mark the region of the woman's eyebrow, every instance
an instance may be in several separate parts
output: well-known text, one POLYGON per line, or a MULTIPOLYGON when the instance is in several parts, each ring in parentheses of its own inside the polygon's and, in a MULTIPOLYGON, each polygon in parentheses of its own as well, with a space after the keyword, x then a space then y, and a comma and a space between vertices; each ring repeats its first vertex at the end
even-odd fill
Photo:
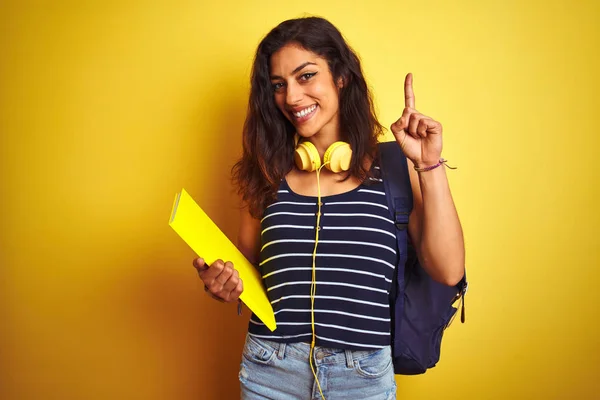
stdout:
MULTIPOLYGON (((296 68, 292 71, 292 74, 294 74, 298 72, 304 68, 308 65, 317 65, 316 63, 306 61, 308 62, 305 62, 296 68)), ((281 76, 275 75, 271 75, 271 79, 283 79, 281 76)))

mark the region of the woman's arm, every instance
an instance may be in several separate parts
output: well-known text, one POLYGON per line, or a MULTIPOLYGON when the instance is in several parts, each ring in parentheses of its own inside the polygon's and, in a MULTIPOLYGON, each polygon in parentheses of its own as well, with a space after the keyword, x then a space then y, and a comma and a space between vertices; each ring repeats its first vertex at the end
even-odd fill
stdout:
POLYGON ((257 219, 251 216, 247 207, 243 207, 240 214, 240 223, 237 240, 237 247, 248 260, 254 265, 258 265, 260 250, 260 220, 257 219))
POLYGON ((433 279, 448 285, 456 285, 464 275, 465 252, 462 230, 450 191, 444 164, 441 159, 443 126, 437 121, 415 110, 415 100, 412 73, 406 75, 404 87, 405 105, 402 117, 390 126, 395 138, 407 158, 413 195, 413 210, 409 219, 409 234, 417 251, 420 263, 433 279), (426 167, 434 167, 433 169, 417 172, 415 166, 421 170, 426 167))
POLYGON ((433 279, 447 285, 455 285, 461 280, 464 274, 465 256, 463 233, 459 218, 451 194, 444 165, 430 171, 417 173, 412 162, 407 159, 413 195, 413 210, 409 219, 409 234, 417 252, 420 263, 433 279))

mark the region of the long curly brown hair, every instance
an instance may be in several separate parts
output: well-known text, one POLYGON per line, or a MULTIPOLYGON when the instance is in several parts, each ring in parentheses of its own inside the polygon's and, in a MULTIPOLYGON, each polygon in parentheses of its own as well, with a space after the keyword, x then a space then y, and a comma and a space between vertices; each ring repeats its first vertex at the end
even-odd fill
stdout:
POLYGON ((241 158, 232 168, 232 178, 244 203, 255 218, 260 218, 268 205, 274 201, 280 182, 293 167, 294 137, 295 129, 276 106, 270 77, 269 64, 272 55, 288 43, 295 43, 327 60, 334 82, 342 77, 344 84, 340 91, 339 110, 342 139, 350 144, 353 154, 348 177, 353 175, 363 181, 369 174, 363 162, 365 156, 376 156, 378 138, 384 131, 377 118, 371 93, 364 77, 358 56, 349 46, 338 29, 326 19, 315 17, 308 17, 284 21, 268 33, 258 46, 251 74, 251 87, 247 114, 243 129, 243 153, 241 158))

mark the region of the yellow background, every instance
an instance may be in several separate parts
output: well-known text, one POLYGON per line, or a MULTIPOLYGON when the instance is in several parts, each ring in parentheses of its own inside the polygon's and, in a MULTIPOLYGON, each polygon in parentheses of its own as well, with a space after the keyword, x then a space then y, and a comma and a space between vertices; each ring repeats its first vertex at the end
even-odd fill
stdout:
POLYGON ((454 323, 445 336, 441 364, 422 377, 397 377, 399 399, 599 399, 600 338, 598 327, 600 256, 597 234, 600 225, 598 140, 600 17, 598 1, 443 1, 205 2, 4 2, 0 4, 0 170, 1 176, 0 399, 232 399, 238 396, 237 374, 248 314, 236 318, 235 306, 216 303, 206 296, 191 264, 193 254, 167 224, 175 192, 184 186, 232 240, 239 224, 228 172, 239 153, 252 56, 261 36, 282 20, 310 13, 325 16, 338 26, 363 59, 367 77, 374 90, 382 122, 388 127, 402 112, 404 74, 413 71, 417 110, 442 122, 445 130, 445 157, 460 169, 448 173, 465 232, 470 289, 467 299, 467 324, 454 323))

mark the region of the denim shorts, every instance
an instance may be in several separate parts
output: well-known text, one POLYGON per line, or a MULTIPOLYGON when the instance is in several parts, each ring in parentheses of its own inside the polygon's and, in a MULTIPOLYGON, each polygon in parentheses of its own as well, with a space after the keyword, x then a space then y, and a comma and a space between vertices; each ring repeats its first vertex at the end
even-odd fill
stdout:
MULTIPOLYGON (((297 399, 302 400, 323 400, 320 393, 309 363, 310 344, 306 343, 280 343, 254 337, 248 334, 245 342, 239 376, 242 400, 270 399, 281 400, 297 399)), ((377 400, 396 399, 396 390, 390 346, 381 349, 361 351, 328 348, 316 346, 314 349, 313 362, 325 400, 368 400, 377 400)))

